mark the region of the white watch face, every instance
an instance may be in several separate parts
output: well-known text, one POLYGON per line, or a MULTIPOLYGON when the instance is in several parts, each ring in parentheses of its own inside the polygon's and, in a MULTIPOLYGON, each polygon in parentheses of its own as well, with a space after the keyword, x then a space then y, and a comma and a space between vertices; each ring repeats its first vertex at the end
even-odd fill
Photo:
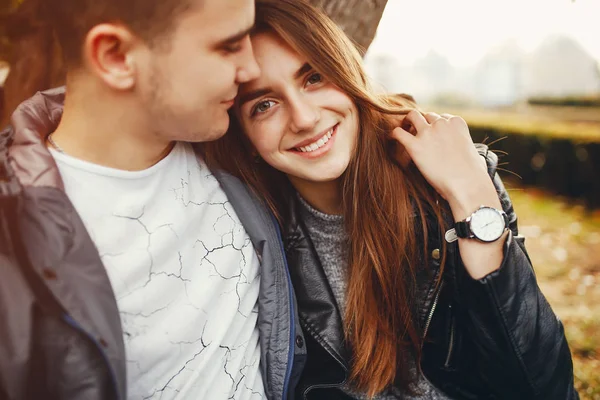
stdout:
POLYGON ((497 240, 503 234, 505 227, 505 220, 501 213, 493 208, 485 207, 476 211, 472 216, 470 222, 470 227, 473 234, 480 240, 488 242, 497 240))

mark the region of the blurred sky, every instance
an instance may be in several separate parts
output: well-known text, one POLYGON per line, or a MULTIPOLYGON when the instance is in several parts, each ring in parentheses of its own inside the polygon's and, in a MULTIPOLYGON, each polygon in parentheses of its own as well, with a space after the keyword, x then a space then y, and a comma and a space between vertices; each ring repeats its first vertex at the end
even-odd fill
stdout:
POLYGON ((447 57, 451 64, 458 66, 474 65, 490 49, 512 39, 526 51, 531 51, 546 37, 553 34, 565 34, 574 38, 594 57, 600 61, 600 0, 389 0, 375 39, 369 50, 369 55, 384 53, 392 55, 403 65, 409 65, 430 51, 434 50, 447 57))

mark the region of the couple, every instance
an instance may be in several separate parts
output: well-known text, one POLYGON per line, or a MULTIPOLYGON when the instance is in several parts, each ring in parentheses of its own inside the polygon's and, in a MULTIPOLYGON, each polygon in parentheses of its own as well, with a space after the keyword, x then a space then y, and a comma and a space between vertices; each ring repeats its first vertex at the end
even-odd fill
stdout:
POLYGON ((571 357, 561 324, 540 292, 516 222, 515 212, 496 172, 497 158, 485 148, 473 146, 466 123, 458 117, 419 112, 409 96, 381 96, 371 92, 356 48, 326 16, 300 0, 103 0, 49 0, 47 14, 54 22, 69 68, 66 88, 40 93, 21 105, 0 137, 1 180, 0 399, 481 399, 575 399, 571 357))

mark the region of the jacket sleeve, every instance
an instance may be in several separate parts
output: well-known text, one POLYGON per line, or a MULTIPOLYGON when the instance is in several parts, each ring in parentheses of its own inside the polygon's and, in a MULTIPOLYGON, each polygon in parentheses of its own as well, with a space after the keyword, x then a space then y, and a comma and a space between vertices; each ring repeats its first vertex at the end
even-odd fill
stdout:
POLYGON ((19 266, 17 252, 18 243, 15 243, 15 222, 19 206, 18 200, 21 193, 21 187, 8 163, 7 145, 9 141, 9 130, 0 131, 0 399, 22 399, 29 398, 28 379, 30 371, 28 361, 32 352, 32 337, 33 311, 35 304, 34 297, 25 276, 19 266))
MULTIPOLYGON (((23 219, 29 216, 32 208, 27 206, 26 189, 22 187, 9 163, 7 147, 10 140, 11 130, 0 131, 0 399, 12 400, 35 399, 104 399, 115 398, 108 373, 104 373, 105 364, 99 352, 89 344, 85 337, 65 323, 63 311, 53 299, 32 267, 26 246, 21 228, 23 219)), ((39 221, 32 218, 33 226, 39 221)))
MULTIPOLYGON (((486 158, 489 173, 493 180, 504 210, 509 217, 510 232, 504 247, 504 256, 500 268, 479 280, 472 280, 458 259, 456 272, 457 299, 467 316, 467 328, 472 341, 481 377, 499 398, 512 398, 558 400, 579 398, 573 386, 573 369, 571 356, 562 324, 551 308, 538 286, 532 265, 524 245, 524 238, 518 235, 517 218, 507 191, 496 172, 498 157, 484 146, 478 145, 479 153, 486 158)), ((458 258, 458 250, 454 256, 458 258)))

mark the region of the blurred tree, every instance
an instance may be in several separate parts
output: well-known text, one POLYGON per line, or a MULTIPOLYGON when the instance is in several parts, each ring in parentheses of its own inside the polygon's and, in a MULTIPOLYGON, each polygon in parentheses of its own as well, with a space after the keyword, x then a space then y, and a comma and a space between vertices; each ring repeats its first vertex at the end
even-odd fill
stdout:
MULTIPOLYGON (((0 128, 7 123, 11 112, 18 104, 38 91, 57 86, 64 82, 65 70, 60 56, 60 52, 50 28, 44 21, 42 9, 43 0, 0 0, 0 60, 4 57, 8 58, 11 69, 4 88, 4 113, 0 106, 0 128), (5 48, 3 53, 3 42, 5 48)), ((309 0, 314 4, 320 7, 337 22, 364 52, 372 41, 386 4, 388 0, 309 0)))
POLYGON ((355 42, 364 54, 370 45, 374 37, 385 7, 388 0, 310 0, 311 3, 323 9, 355 42))
POLYGON ((14 11, 18 5, 23 1, 21 0, 0 0, 0 61, 7 60, 10 49, 10 43, 7 34, 8 27, 10 20, 9 18, 12 11, 14 11))
POLYGON ((24 100, 30 97, 38 91, 60 85, 64 80, 64 69, 59 50, 49 26, 44 22, 42 8, 43 0, 7 0, 13 4, 9 7, 9 12, 2 17, 5 36, 10 42, 8 58, 10 66, 10 72, 4 86, 4 111, 0 110, 0 128, 6 125, 12 111, 24 100))

